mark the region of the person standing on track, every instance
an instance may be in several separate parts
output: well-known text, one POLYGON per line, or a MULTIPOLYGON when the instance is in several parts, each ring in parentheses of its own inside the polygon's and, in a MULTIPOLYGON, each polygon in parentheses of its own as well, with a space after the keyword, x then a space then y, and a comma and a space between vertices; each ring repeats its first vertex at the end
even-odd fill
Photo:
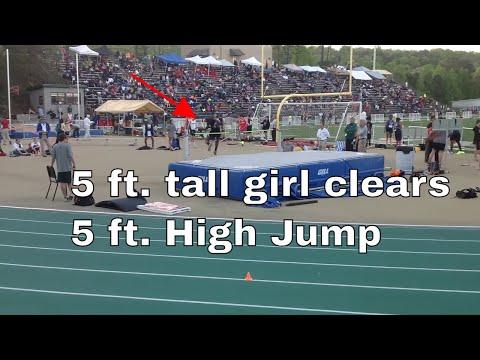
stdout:
POLYGON ((435 120, 435 116, 433 114, 430 119, 430 121, 427 125, 427 137, 425 140, 425 163, 427 164, 429 163, 430 155, 433 149, 433 138, 432 134, 433 128, 433 120, 435 120))
POLYGON ((0 122, 1 128, 1 133, 3 145, 6 145, 4 146, 11 144, 11 140, 9 135, 10 127, 10 123, 8 119, 6 118, 5 118, 0 122))
POLYGON ((84 119, 83 122, 85 132, 84 137, 85 138, 90 138, 90 127, 92 123, 92 121, 90 119, 88 114, 87 114, 84 119))
POLYGON ((166 131, 168 139, 168 148, 169 150, 173 149, 173 140, 175 139, 176 133, 176 127, 173 123, 171 119, 169 119, 167 120, 166 131))
POLYGON ((396 144, 397 147, 402 145, 402 128, 401 119, 398 117, 397 116, 394 128, 396 144))
POLYGON ((357 152, 359 152, 366 153, 367 135, 368 130, 366 124, 366 120, 362 119, 363 120, 360 120, 359 126, 357 132, 357 138, 356 136, 357 142, 357 152))
POLYGON ((431 135, 432 137, 432 153, 430 156, 430 165, 431 163, 430 172, 431 174, 436 175, 440 174, 441 166, 442 156, 445 150, 447 138, 447 134, 446 130, 434 130, 431 135), (432 160, 433 157, 433 162, 432 160))
POLYGON ((71 186, 72 178, 72 170, 75 170, 76 166, 72 150, 71 145, 65 141, 67 136, 63 133, 59 135, 58 140, 59 141, 53 148, 51 152, 52 158, 51 166, 53 167, 56 161, 57 165, 57 180, 61 187, 64 197, 65 201, 70 201, 73 199, 73 195, 71 195, 72 185, 71 186))
POLYGON ((394 119, 393 121, 393 116, 394 115, 390 114, 388 119, 385 124, 386 140, 386 145, 390 142, 391 145, 392 143, 392 137, 395 124, 394 119))
POLYGON ((268 117, 264 117, 264 118, 261 123, 263 132, 264 132, 265 137, 265 141, 268 141, 268 132, 270 128, 270 122, 268 117))
POLYGON ((477 161, 479 165, 478 169, 480 170, 480 120, 478 120, 477 119, 476 124, 473 129, 474 133, 474 136, 473 143, 475 147, 475 161, 477 161))
POLYGON ((217 118, 210 118, 207 123, 208 123, 207 128, 211 129, 210 130, 208 137, 207 146, 208 144, 208 151, 210 151, 212 146, 212 141, 215 141, 214 155, 217 155, 217 152, 220 139, 222 130, 222 123, 221 119, 217 118))
POLYGON ((152 143, 151 149, 154 149, 154 133, 155 133, 153 124, 151 119, 150 119, 146 121, 144 127, 144 135, 145 147, 148 147, 147 142, 148 139, 151 139, 151 145, 152 143))
POLYGON ((39 122, 37 126, 37 131, 39 139, 40 139, 41 151, 42 156, 45 157, 47 156, 45 149, 45 145, 46 146, 49 153, 51 152, 51 146, 48 139, 50 130, 50 126, 48 122, 46 120, 44 116, 40 117, 39 115, 39 122))
POLYGON ((323 123, 321 123, 317 132, 318 150, 323 151, 326 149, 327 141, 330 136, 328 129, 325 128, 323 123))
POLYGON ((353 143, 355 139, 357 132, 357 125, 355 122, 355 118, 351 116, 350 123, 346 126, 345 131, 345 151, 354 151, 354 148, 353 143))
POLYGON ((373 144, 371 144, 372 132, 373 125, 371 120, 371 116, 369 115, 366 117, 367 121, 366 125, 367 129, 367 147, 369 147, 373 144))

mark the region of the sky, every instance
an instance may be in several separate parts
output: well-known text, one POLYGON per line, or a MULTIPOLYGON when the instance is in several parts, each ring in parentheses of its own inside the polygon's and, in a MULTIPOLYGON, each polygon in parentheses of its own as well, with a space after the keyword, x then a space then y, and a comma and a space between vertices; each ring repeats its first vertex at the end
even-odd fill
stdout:
MULTIPOLYGON (((429 50, 438 48, 454 50, 457 51, 480 52, 480 45, 380 45, 380 47, 385 49, 408 50, 429 50)), ((375 45, 354 45, 354 47, 362 47, 373 48, 375 45)), ((332 45, 332 47, 338 49, 343 45, 332 45)))

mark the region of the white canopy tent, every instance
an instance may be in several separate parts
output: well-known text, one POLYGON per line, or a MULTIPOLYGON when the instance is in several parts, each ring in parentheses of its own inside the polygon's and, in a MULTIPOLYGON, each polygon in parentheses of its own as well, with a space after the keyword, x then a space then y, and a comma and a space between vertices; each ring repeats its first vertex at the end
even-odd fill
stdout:
POLYGON ((206 58, 201 58, 201 57, 197 55, 194 57, 187 58, 184 60, 189 61, 195 63, 197 65, 208 65, 206 58))
POLYGON ((300 69, 301 67, 304 71, 309 72, 316 72, 316 70, 315 70, 310 66, 300 66, 300 69))
POLYGON ((251 57, 249 58, 241 61, 241 62, 246 65, 257 66, 262 66, 262 65, 255 57, 251 57))
POLYGON ((319 72, 326 73, 327 71, 322 68, 318 66, 313 66, 311 67, 314 71, 319 72))
POLYGON ((78 114, 78 118, 79 120, 81 116, 80 107, 80 100, 79 79, 79 55, 94 56, 99 56, 99 53, 92 50, 87 46, 85 45, 79 45, 81 46, 72 47, 68 48, 72 51, 75 52, 76 56, 76 60, 77 86, 77 94, 78 114))
POLYGON ((81 46, 72 47, 68 48, 72 51, 80 55, 95 56, 99 56, 99 53, 90 49, 88 46, 84 45, 79 45, 81 46))
POLYGON ((206 64, 216 66, 221 66, 222 64, 221 62, 217 60, 213 57, 211 56, 209 56, 203 59, 208 63, 206 64))
POLYGON ((309 72, 319 72, 326 73, 326 71, 320 67, 318 66, 300 66, 304 71, 309 72))
POLYGON ((377 79, 382 80, 386 79, 384 75, 376 71, 372 70, 373 71, 366 71, 367 74, 371 77, 377 79))
POLYGON ((283 66, 283 67, 291 71, 300 72, 304 71, 303 70, 302 68, 294 64, 286 64, 284 65, 283 66))
POLYGON ((372 78, 364 71, 358 71, 352 70, 352 77, 357 80, 372 80, 372 78))
POLYGON ((186 60, 194 63, 197 65, 208 65, 208 74, 210 69, 211 64, 213 66, 222 66, 222 63, 214 58, 215 57, 210 56, 203 58, 197 55, 197 56, 184 59, 186 60))
POLYGON ((222 66, 227 67, 232 67, 236 66, 232 63, 224 59, 220 60, 220 61, 222 65, 222 66))

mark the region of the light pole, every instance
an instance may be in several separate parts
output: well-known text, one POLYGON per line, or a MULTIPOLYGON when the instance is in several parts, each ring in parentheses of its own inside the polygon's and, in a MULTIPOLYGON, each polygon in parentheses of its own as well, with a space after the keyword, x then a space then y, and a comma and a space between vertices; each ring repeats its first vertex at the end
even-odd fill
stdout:
POLYGON ((11 129, 11 102, 10 91, 11 93, 10 84, 10 77, 9 58, 9 50, 7 47, 6 51, 6 55, 7 75, 7 79, 8 99, 8 115, 9 125, 9 129, 11 129))

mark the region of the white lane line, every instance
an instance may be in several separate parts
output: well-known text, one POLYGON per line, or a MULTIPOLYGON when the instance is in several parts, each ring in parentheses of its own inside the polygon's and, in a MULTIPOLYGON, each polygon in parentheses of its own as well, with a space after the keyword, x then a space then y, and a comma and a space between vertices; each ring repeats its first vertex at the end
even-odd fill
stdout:
POLYGON ((131 253, 112 251, 88 250, 42 247, 4 244, 0 244, 0 247, 28 249, 52 251, 59 251, 85 253, 106 254, 113 255, 136 256, 154 257, 175 258, 190 259, 212 261, 228 261, 241 262, 264 263, 282 264, 303 265, 341 267, 368 268, 379 269, 411 270, 426 271, 464 272, 480 272, 480 270, 476 269, 427 268, 421 267, 384 266, 376 265, 343 264, 339 263, 326 263, 304 262, 291 261, 269 260, 253 259, 233 258, 211 257, 190 256, 180 255, 153 254, 149 253, 131 253))
MULTIPOLYGON (((53 212, 80 213, 104 215, 127 216, 149 217, 162 218, 196 219, 199 217, 189 216, 164 216, 156 214, 140 214, 130 213, 127 215, 121 212, 86 211, 82 210, 75 210, 57 209, 43 208, 27 207, 4 205, 0 205, 0 208, 26 210, 33 210, 53 212)), ((423 224, 419 225, 405 224, 384 224, 374 223, 378 226, 393 227, 436 228, 443 228, 447 229, 452 228, 456 229, 479 230, 480 226, 460 225, 443 225, 423 224)), ((322 221, 315 222, 311 221, 297 220, 295 222, 309 224, 332 224, 357 225, 371 225, 371 223, 339 222, 335 221, 334 222, 322 221)), ((271 219, 273 220, 261 219, 250 219, 244 218, 245 221, 275 223, 283 223, 283 220, 279 220, 271 219)), ((232 220, 232 218, 208 217, 211 220, 232 220)))
MULTIPOLYGON (((388 237, 381 237, 386 240, 411 241, 421 241, 444 242, 452 242, 457 243, 461 242, 474 243, 480 243, 480 240, 464 239, 448 239, 426 238, 410 238, 388 237)), ((57 224, 68 225, 72 226, 72 222, 49 221, 45 220, 17 219, 19 218, 8 218, 0 217, 0 220, 38 223, 57 224)), ((139 225, 140 229, 159 230, 166 230, 166 227, 150 227, 139 225)), ((257 232, 257 235, 275 235, 280 236, 284 234, 278 233, 269 233, 257 232)), ((109 226, 109 224, 93 224, 92 227, 105 227, 109 226)), ((294 233, 292 237, 296 237, 296 233, 294 233)), ((194 229, 192 230, 195 232, 198 230, 194 229)))
MULTIPOLYGON (((306 285, 311 286, 338 287, 343 287, 369 289, 376 289, 402 291, 438 292, 453 293, 480 294, 480 290, 439 289, 433 288, 422 288, 400 287, 389 286, 367 285, 336 283, 309 282, 295 281, 279 280, 259 279, 255 278, 253 282, 276 284, 306 285)), ((113 270, 98 269, 49 266, 9 263, 0 262, 1 266, 23 267, 30 268, 46 269, 72 271, 107 273, 133 275, 171 277, 215 280, 236 281, 246 282, 243 278, 221 277, 210 276, 190 275, 163 273, 140 272, 113 270)))
MULTIPOLYGON (((369 249, 368 252, 389 253, 402 253, 406 254, 423 255, 443 255, 468 256, 480 256, 480 253, 449 252, 441 252, 419 251, 393 250, 369 249)), ((303 249, 310 250, 342 251, 351 251, 358 252, 357 249, 340 248, 328 247, 320 247, 308 246, 304 247, 300 246, 284 246, 282 247, 273 245, 258 244, 254 246, 269 248, 303 249)), ((15 233, 30 235, 41 235, 54 236, 71 237, 71 234, 48 233, 40 232, 31 232, 12 230, 1 230, 0 228, 0 232, 15 233)), ((155 242, 166 242, 166 240, 160 239, 150 239, 150 241, 155 242)), ((109 237, 101 236, 95 236, 98 238, 110 239, 109 237)))
POLYGON ((120 299, 146 301, 163 302, 175 303, 192 304, 209 305, 233 307, 268 309, 278 310, 307 312, 330 313, 361 315, 389 315, 387 314, 362 312, 348 311, 329 309, 302 308, 300 307, 290 307, 267 305, 246 304, 240 303, 217 302, 181 299, 158 298, 130 296, 107 294, 77 292, 72 292, 49 290, 12 287, 0 286, 0 290, 40 293, 63 295, 92 297, 120 299))

